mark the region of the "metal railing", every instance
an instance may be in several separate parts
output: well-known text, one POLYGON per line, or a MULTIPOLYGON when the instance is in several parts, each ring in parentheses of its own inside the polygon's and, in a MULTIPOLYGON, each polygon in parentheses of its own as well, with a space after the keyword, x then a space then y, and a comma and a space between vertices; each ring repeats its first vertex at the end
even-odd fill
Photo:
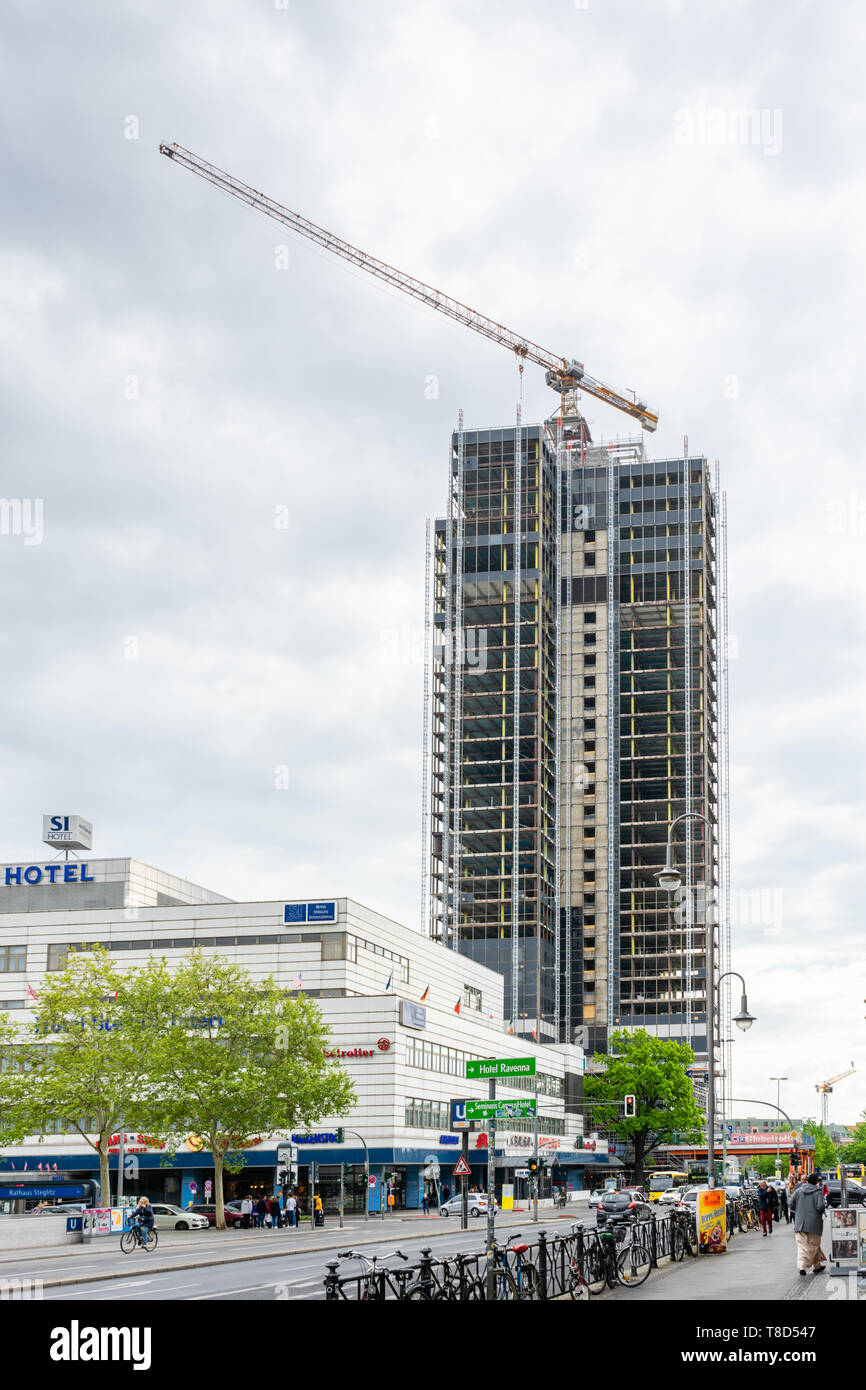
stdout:
MULTIPOLYGON (((435 1257, 430 1247, 424 1247, 417 1262, 345 1275, 339 1274, 340 1260, 328 1261, 324 1283, 326 1301, 428 1301, 432 1300, 475 1301, 482 1297, 487 1265, 484 1252, 435 1257)), ((547 1301, 571 1293, 575 1260, 582 1269, 588 1243, 597 1238, 593 1227, 577 1227, 567 1234, 549 1234, 543 1229, 522 1254, 523 1263, 533 1267, 538 1277, 527 1281, 521 1299, 547 1301)), ((639 1232, 650 1251, 652 1268, 657 1268, 661 1259, 674 1256, 676 1217, 673 1212, 663 1216, 625 1223, 611 1223, 630 1232, 633 1239, 639 1232)))

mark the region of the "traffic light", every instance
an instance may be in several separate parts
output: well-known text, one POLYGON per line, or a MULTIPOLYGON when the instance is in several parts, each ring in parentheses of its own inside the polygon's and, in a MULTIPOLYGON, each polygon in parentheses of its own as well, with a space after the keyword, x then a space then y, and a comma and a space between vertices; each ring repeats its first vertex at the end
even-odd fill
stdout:
POLYGON ((309 1173, 310 1181, 314 1183, 318 1180, 319 1168, 319 1163, 315 1160, 311 1160, 309 1167, 309 1173))
POLYGON ((281 1187, 287 1186, 289 1182, 289 1175, 288 1170, 284 1168, 279 1168, 277 1175, 277 1185, 281 1187))
POLYGON ((336 1129, 336 1143, 342 1144, 344 1140, 344 1130, 341 1126, 336 1129))
POLYGON ((636 1117, 636 1097, 633 1095, 626 1095, 624 1098, 624 1117, 628 1119, 636 1117))
POLYGON ((527 1167, 530 1175, 534 1176, 537 1174, 539 1165, 538 1160, 534 1158, 530 1158, 527 1163, 527 1167))

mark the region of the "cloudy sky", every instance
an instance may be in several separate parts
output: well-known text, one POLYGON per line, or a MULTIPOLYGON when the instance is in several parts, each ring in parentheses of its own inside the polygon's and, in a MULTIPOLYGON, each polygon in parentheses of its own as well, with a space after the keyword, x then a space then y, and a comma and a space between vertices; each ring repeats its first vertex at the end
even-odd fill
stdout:
MULTIPOLYGON (((866 499, 858 441, 861 427, 866 12, 852 0, 540 0, 432 0, 420 7, 375 0, 186 0, 181 4, 9 0, 4 10, 0 106, 5 134, 0 289, 1 495, 32 501, 29 534, 0 534, 2 582, 2 859, 38 856, 43 811, 78 811, 93 820, 99 854, 131 854, 241 899, 345 893, 414 926, 419 912, 424 520, 443 506, 448 438, 461 406, 469 426, 511 423, 519 389, 510 356, 300 242, 158 155, 159 141, 177 141, 367 250, 443 288, 621 387, 636 387, 662 415, 652 454, 680 454, 683 440, 721 465, 729 507, 735 965, 746 974, 756 1027, 734 1045, 736 1096, 774 1098, 769 1076, 787 1074, 782 1103, 795 1115, 816 1110, 814 1083, 854 1062, 862 1071, 833 1096, 831 1117, 851 1120, 866 1106, 864 929, 866 499)), ((525 419, 541 419, 554 405, 540 371, 526 371, 525 419)), ((625 428, 617 415, 586 402, 596 436, 625 428)))

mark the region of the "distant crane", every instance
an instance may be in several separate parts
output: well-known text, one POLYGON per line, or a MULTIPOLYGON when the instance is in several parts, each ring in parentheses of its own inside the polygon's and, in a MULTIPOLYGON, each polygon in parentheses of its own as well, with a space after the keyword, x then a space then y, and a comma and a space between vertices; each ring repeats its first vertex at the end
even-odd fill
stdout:
POLYGON ((852 1060, 849 1068, 815 1086, 816 1091, 821 1093, 821 1123, 825 1128, 828 1123, 828 1096, 833 1090, 836 1083, 855 1073, 856 1069, 852 1060))
POLYGON ((163 144, 159 147, 161 153, 229 194, 329 251, 478 333, 515 352, 522 372, 524 360, 546 367, 546 383, 561 395, 563 416, 577 414, 576 391, 582 390, 639 421, 644 430, 655 431, 659 418, 635 392, 621 393, 587 373, 582 363, 549 351, 513 332, 491 319, 419 280, 369 255, 274 201, 177 144, 163 144))

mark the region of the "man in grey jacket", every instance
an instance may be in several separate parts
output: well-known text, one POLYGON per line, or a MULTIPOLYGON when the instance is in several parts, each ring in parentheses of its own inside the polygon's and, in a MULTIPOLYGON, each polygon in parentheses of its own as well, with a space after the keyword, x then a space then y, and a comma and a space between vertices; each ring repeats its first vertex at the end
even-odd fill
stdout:
POLYGON ((789 1202, 794 1218, 798 1270, 804 1277, 810 1267, 817 1274, 825 1268, 826 1258, 821 1249, 821 1238, 826 1204, 819 1174, 813 1172, 794 1190, 789 1202))

